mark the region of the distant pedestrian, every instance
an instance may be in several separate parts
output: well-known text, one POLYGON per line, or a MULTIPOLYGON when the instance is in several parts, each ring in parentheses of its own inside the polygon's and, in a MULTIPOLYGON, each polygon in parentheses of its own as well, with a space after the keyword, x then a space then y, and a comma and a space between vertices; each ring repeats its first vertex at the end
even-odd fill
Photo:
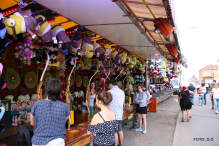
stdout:
POLYGON ((203 83, 202 83, 200 88, 198 89, 202 91, 201 95, 200 93, 199 96, 199 106, 205 105, 204 104, 204 95, 206 92, 205 84, 203 83))
POLYGON ((93 140, 93 145, 96 146, 115 146, 115 136, 114 134, 116 130, 117 132, 118 127, 115 120, 116 115, 115 114, 108 106, 112 100, 112 94, 109 92, 103 91, 101 91, 97 93, 96 100, 96 104, 101 110, 101 111, 94 115, 89 126, 87 130, 87 134, 92 134, 96 137, 93 140))
POLYGON ((136 131, 143 131, 143 132, 145 135, 147 131, 146 126, 147 123, 146 122, 147 106, 146 108, 147 104, 147 100, 148 102, 150 98, 150 96, 148 97, 145 92, 142 86, 143 85, 138 85, 137 88, 138 91, 136 95, 135 102, 137 105, 137 107, 136 112, 138 113, 139 123, 139 128, 136 129, 136 131), (142 130, 142 118, 143 120, 144 130, 142 130))
POLYGON ((213 94, 214 98, 214 99, 215 113, 218 114, 219 105, 218 101, 219 103, 219 89, 217 84, 216 83, 215 88, 212 89, 212 93, 210 94, 213 94))
POLYGON ((211 97, 212 105, 212 111, 214 108, 214 95, 212 93, 212 89, 216 87, 214 86, 217 85, 216 80, 213 80, 213 82, 210 86, 210 89, 209 89, 211 97))
MULTIPOLYGON (((189 84, 191 85, 188 87, 189 90, 195 93, 196 89, 194 85, 193 87, 193 84, 189 84)), ((190 95, 193 97, 189 99, 191 100, 191 101, 194 105, 194 94, 190 95)))
MULTIPOLYGON (((113 98, 111 103, 109 104, 109 108, 114 111, 114 112, 116 116, 116 120, 118 127, 118 132, 121 145, 122 145, 123 141, 123 138, 122 123, 123 110, 125 99, 125 95, 123 91, 117 86, 117 81, 115 79, 111 79, 109 82, 109 86, 110 90, 109 91, 107 91, 111 93, 113 98)), ((115 134, 115 142, 116 146, 118 145, 118 136, 116 132, 115 134)))
POLYGON ((190 111, 192 104, 189 97, 191 93, 192 94, 193 94, 195 93, 189 90, 187 90, 186 86, 183 86, 180 96, 181 100, 180 104, 181 110, 183 115, 182 122, 185 122, 185 118, 186 112, 187 110, 187 122, 191 121, 190 120, 190 111))

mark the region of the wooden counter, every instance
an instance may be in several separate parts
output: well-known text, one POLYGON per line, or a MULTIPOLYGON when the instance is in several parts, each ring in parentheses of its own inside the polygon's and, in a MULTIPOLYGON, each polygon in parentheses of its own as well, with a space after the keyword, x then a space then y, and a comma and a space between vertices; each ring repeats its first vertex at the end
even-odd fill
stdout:
MULTIPOLYGON (((89 145, 90 140, 90 136, 85 133, 87 133, 87 129, 89 125, 90 122, 87 122, 80 124, 71 128, 69 129, 71 130, 66 130, 66 141, 65 139, 66 146, 85 146, 89 145)), ((132 120, 133 116, 134 105, 133 107, 133 105, 129 107, 125 107, 124 109, 122 123, 124 125, 132 120)))

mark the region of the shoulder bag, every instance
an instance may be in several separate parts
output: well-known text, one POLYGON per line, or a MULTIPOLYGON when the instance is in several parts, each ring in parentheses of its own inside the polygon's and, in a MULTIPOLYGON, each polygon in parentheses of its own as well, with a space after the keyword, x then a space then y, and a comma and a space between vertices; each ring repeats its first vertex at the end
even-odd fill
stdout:
POLYGON ((185 95, 187 96, 192 106, 193 105, 195 104, 193 103, 192 103, 190 99, 186 93, 185 92, 184 90, 185 95))
POLYGON ((199 90, 198 90, 197 94, 202 94, 202 89, 201 89, 199 90))

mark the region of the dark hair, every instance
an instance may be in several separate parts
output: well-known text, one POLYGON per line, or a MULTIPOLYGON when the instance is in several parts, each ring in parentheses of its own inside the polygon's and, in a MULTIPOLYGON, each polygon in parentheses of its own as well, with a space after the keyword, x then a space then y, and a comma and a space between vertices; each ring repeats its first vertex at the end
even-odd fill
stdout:
POLYGON ((60 80, 56 78, 49 77, 46 79, 45 86, 45 92, 48 96, 48 99, 54 101, 56 101, 60 99, 62 88, 62 84, 60 80))
POLYGON ((110 79, 109 82, 109 84, 112 84, 113 86, 117 86, 117 81, 114 79, 110 79))
POLYGON ((213 82, 216 82, 216 80, 213 80, 213 82))
POLYGON ((200 84, 204 87, 205 85, 205 83, 200 84))
POLYGON ((90 86, 90 92, 91 90, 91 84, 94 83, 95 83, 95 88, 94 88, 96 93, 97 89, 96 82, 95 81, 91 81, 90 86))
POLYGON ((97 93, 97 98, 98 100, 103 102, 104 105, 108 106, 109 104, 112 100, 112 94, 109 92, 105 91, 101 91, 97 93))
POLYGON ((136 86, 137 88, 137 93, 138 91, 138 87, 140 86, 143 92, 145 92, 145 91, 142 85, 141 84, 136 86))
POLYGON ((143 84, 139 81, 136 81, 136 85, 139 84, 143 84))

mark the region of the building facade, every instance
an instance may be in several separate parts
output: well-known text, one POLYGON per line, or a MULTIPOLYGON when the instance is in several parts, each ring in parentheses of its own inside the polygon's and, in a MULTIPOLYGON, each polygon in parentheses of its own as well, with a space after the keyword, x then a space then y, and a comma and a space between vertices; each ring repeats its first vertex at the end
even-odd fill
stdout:
POLYGON ((200 83, 210 83, 214 80, 216 80, 218 83, 219 79, 219 66, 217 65, 207 65, 207 66, 199 70, 199 79, 200 83))
POLYGON ((191 77, 188 81, 189 83, 194 85, 198 83, 199 83, 199 82, 198 78, 195 77, 195 75, 191 77))

